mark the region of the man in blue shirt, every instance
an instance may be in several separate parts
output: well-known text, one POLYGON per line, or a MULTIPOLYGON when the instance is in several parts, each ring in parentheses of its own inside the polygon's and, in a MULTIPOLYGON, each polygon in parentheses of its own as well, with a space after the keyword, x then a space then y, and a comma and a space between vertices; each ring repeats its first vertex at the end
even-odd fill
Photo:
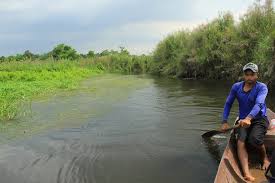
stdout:
POLYGON ((258 77, 258 66, 252 63, 248 63, 243 67, 244 77, 244 81, 238 82, 233 85, 230 92, 225 104, 224 108, 222 125, 221 129, 224 130, 230 127, 227 122, 231 107, 233 103, 235 98, 237 98, 239 105, 239 123, 241 127, 237 131, 237 149, 238 155, 241 165, 245 179, 249 181, 254 181, 255 179, 251 174, 249 170, 248 161, 248 154, 246 148, 246 143, 248 143, 252 146, 258 149, 261 156, 262 162, 262 168, 266 169, 270 163, 266 155, 266 152, 264 144, 264 137, 266 133, 269 123, 267 119, 266 110, 266 106, 265 101, 268 91, 267 86, 263 83, 257 81, 258 77))

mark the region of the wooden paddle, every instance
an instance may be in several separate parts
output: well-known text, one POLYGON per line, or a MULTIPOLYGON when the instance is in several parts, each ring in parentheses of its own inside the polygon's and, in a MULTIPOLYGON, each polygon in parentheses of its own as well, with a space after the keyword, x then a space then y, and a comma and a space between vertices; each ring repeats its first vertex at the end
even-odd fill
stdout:
POLYGON ((221 129, 217 130, 213 130, 206 132, 203 134, 202 135, 203 138, 209 138, 213 136, 218 134, 225 133, 234 129, 236 129, 240 127, 240 125, 238 124, 236 125, 235 125, 225 130, 219 130, 221 129))

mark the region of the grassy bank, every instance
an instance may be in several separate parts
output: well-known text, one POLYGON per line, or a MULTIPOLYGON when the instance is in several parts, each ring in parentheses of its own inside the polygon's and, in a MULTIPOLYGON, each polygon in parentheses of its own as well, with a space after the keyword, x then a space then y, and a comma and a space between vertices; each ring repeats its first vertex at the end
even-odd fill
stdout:
POLYGON ((22 105, 26 106, 26 105, 33 97, 48 94, 55 92, 60 89, 72 89, 78 86, 79 81, 89 76, 103 72, 102 70, 96 67, 86 66, 81 65, 81 62, 73 62, 61 61, 57 62, 49 61, 45 62, 37 61, 34 62, 28 61, 24 62, 9 62, 1 63, 0 71, 0 120, 7 120, 14 119, 16 116, 21 115, 25 112, 23 109, 22 105))
POLYGON ((105 72, 129 74, 139 74, 148 72, 151 61, 151 57, 143 55, 144 56, 134 56, 129 54, 117 53, 118 52, 91 58, 79 58, 75 60, 54 60, 49 58, 46 60, 35 59, 23 60, 5 60, 0 63, 0 121, 7 121, 26 114, 30 110, 26 106, 34 97, 38 96, 47 95, 58 91, 59 90, 68 90, 76 88, 81 80, 82 80, 93 75, 105 72))

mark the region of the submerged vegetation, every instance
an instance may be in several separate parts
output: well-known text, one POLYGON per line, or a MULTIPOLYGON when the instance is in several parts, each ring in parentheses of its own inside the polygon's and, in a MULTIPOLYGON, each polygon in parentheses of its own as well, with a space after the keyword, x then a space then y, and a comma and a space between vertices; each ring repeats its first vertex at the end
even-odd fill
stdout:
POLYGON ((208 23, 199 26, 193 30, 184 30, 173 33, 169 35, 157 45, 152 55, 131 55, 125 48, 121 47, 119 51, 111 50, 105 50, 100 53, 90 51, 86 54, 80 54, 73 48, 64 44, 59 44, 50 52, 43 54, 34 54, 28 50, 21 54, 0 57, 0 120, 5 120, 14 119, 20 112, 20 106, 30 100, 33 96, 37 96, 54 92, 59 89, 71 89, 76 87, 81 79, 85 78, 93 74, 104 72, 110 72, 130 74, 137 74, 148 73, 172 77, 203 79, 230 79, 237 80, 243 65, 248 62, 254 62, 259 65, 261 77, 266 81, 275 81, 275 63, 275 14, 271 0, 266 0, 265 5, 258 1, 242 16, 238 22, 235 21, 232 14, 228 13, 221 14, 219 17, 208 23))

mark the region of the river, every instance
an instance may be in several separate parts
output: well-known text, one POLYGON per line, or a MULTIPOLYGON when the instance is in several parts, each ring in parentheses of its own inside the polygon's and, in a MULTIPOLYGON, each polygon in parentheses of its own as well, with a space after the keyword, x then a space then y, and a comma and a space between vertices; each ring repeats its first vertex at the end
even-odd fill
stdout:
MULTIPOLYGON (((226 136, 221 135, 208 142, 202 140, 201 135, 205 130, 219 127, 223 105, 230 88, 230 82, 180 80, 160 78, 154 78, 147 76, 128 76, 108 74, 91 78, 83 81, 78 89, 68 92, 60 92, 53 96, 35 99, 31 103, 31 112, 26 117, 12 121, 6 128, 2 128, 0 151, 0 183, 125 183, 181 183, 186 182, 190 183, 213 182, 220 158, 226 143, 226 136)), ((236 104, 232 109, 231 122, 236 117, 236 104)))

